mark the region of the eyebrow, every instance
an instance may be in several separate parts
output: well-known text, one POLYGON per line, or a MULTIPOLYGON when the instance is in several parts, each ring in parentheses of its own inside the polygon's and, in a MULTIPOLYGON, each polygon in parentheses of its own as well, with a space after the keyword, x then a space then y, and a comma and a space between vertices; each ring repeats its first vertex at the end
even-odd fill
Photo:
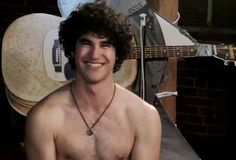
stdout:
MULTIPOLYGON (((79 40, 80 44, 82 42, 92 42, 92 41, 85 37, 81 37, 79 40)), ((101 41, 102 44, 106 43, 112 45, 113 45, 112 41, 110 39, 106 39, 101 41)))
POLYGON ((92 41, 87 38, 82 37, 82 38, 79 39, 79 42, 90 42, 92 41))

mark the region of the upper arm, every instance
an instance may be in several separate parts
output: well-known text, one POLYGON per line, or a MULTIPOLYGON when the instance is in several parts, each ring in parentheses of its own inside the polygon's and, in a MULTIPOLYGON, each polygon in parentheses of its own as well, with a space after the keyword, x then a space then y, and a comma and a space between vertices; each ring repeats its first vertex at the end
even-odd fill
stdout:
POLYGON ((161 134, 161 123, 160 118, 158 112, 154 109, 152 109, 145 112, 144 116, 139 116, 138 124, 136 128, 137 128, 134 146, 132 152, 132 160, 147 160, 145 159, 152 160, 158 160, 160 157, 161 134))
POLYGON ((39 111, 33 111, 28 115, 26 120, 25 137, 25 147, 27 158, 29 160, 56 160, 56 154, 54 141, 53 130, 51 126, 51 122, 49 120, 46 115, 45 115, 39 111))

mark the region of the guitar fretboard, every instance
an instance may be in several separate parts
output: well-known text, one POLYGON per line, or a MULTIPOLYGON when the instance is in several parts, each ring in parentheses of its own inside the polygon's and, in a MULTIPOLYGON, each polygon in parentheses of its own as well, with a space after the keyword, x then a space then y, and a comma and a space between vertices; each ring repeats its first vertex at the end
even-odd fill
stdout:
MULTIPOLYGON (((144 50, 145 56, 144 58, 147 59, 163 58, 174 57, 188 57, 195 56, 196 51, 196 47, 194 46, 165 46, 162 45, 158 46, 145 46, 144 50)), ((140 58, 141 52, 141 51, 140 47, 133 47, 133 49, 131 53, 127 56, 127 59, 135 59, 140 58)))
MULTIPOLYGON (((197 55, 197 45, 174 46, 157 45, 159 46, 145 46, 144 51, 144 58, 147 59, 156 59, 160 58, 177 57, 183 58, 188 57, 196 57, 197 55)), ((236 55, 236 47, 232 45, 210 45, 209 43, 210 47, 211 48, 207 48, 208 50, 211 54, 203 55, 206 56, 213 56, 217 58, 221 59, 225 61, 235 61, 236 55)), ((141 56, 141 50, 139 46, 134 46, 132 51, 131 52, 126 58, 129 59, 139 59, 141 56)))

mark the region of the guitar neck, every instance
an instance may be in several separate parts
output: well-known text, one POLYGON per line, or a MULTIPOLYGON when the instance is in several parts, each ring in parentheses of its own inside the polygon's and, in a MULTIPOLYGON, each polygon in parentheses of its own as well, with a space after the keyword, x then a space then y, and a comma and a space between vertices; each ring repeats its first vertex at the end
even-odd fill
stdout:
MULTIPOLYGON (((157 59, 173 57, 182 58, 192 57, 201 56, 213 56, 219 59, 229 62, 234 62, 236 58, 236 47, 233 45, 207 45, 201 44, 199 45, 195 45, 175 46, 167 46, 163 45, 153 46, 145 46, 144 51, 144 58, 147 59, 157 59), (200 48, 203 47, 202 49, 200 48)), ((141 56, 141 48, 138 46, 134 46, 132 52, 128 55, 127 55, 126 59, 139 59, 141 56)))
MULTIPOLYGON (((157 46, 145 46, 144 50, 145 56, 144 58, 147 59, 153 59, 173 57, 190 57, 195 56, 196 52, 196 48, 193 44, 193 46, 169 46, 159 45, 157 46)), ((134 46, 132 52, 125 58, 130 59, 139 59, 141 54, 141 48, 137 46, 134 46)))
POLYGON ((212 48, 214 57, 221 59, 225 61, 227 61, 230 62, 228 61, 234 62, 236 58, 236 47, 232 45, 213 45, 212 48))

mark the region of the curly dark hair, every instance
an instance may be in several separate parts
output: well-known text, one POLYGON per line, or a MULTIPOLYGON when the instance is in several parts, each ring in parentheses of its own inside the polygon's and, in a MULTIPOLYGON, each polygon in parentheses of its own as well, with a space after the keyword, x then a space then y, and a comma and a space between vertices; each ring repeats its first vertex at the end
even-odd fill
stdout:
POLYGON ((127 54, 131 51, 133 34, 131 27, 131 25, 128 20, 127 16, 116 12, 107 6, 104 1, 100 1, 93 3, 87 3, 81 6, 75 11, 74 10, 66 20, 61 22, 59 30, 59 38, 60 42, 63 46, 65 52, 65 56, 69 59, 69 63, 70 63, 73 69, 75 69, 75 65, 74 58, 72 55, 75 50, 75 46, 77 41, 79 37, 85 34, 92 33, 98 34, 100 36, 105 36, 109 38, 109 40, 116 49, 116 62, 114 68, 114 72, 120 69, 120 67, 127 54))

